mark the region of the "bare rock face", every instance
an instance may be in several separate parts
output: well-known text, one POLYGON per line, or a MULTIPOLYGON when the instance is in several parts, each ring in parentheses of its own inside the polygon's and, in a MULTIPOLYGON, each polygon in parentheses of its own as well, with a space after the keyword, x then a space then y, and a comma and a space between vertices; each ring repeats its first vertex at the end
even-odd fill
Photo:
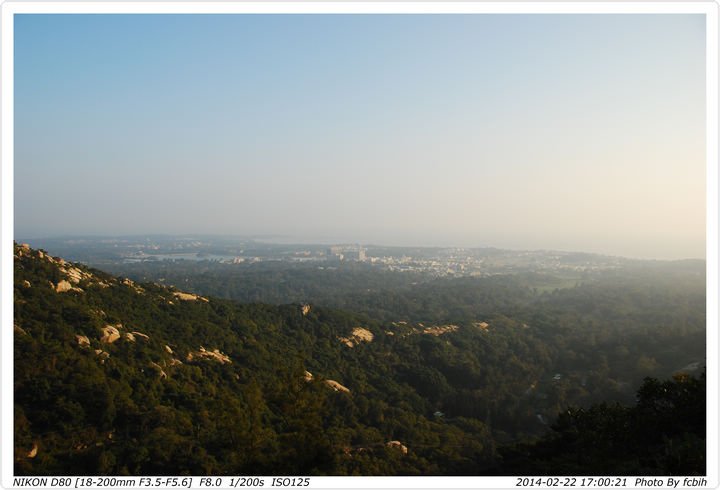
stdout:
POLYGON ((403 454, 408 454, 408 448, 399 441, 395 440, 386 443, 386 447, 400 450, 403 454))
POLYGON ((427 327, 423 329, 423 334, 433 335, 434 336, 439 336, 456 331, 460 328, 455 325, 443 325, 441 326, 427 327))
POLYGON ((310 372, 309 371, 305 371, 303 379, 307 382, 309 382, 313 380, 314 378, 313 374, 310 372))
POLYGON ((307 316, 307 314, 309 314, 311 310, 311 305, 309 304, 305 304, 301 305, 301 311, 303 316, 307 316))
POLYGON ((61 293, 69 291, 73 289, 73 287, 71 283, 65 280, 62 280, 58 282, 58 283, 55 287, 55 291, 59 293, 61 293))
POLYGON ((116 341, 121 338, 120 331, 117 329, 123 327, 119 324, 114 326, 110 325, 105 326, 102 330, 103 334, 100 339, 102 343, 112 343, 116 341))
POLYGON ((165 345, 165 349, 167 353, 172 354, 173 354, 173 350, 167 345, 165 345))
POLYGON ((90 347, 90 339, 86 336, 76 335, 76 339, 77 343, 80 347, 90 347))
POLYGON ((14 255, 16 257, 21 257, 25 256, 29 254, 31 250, 30 245, 26 243, 16 245, 14 255))
POLYGON ((26 456, 31 459, 36 457, 38 452, 38 447, 37 443, 33 443, 33 445, 32 449, 28 452, 26 456))
POLYGON ((489 324, 486 322, 476 322, 472 325, 484 331, 487 331, 489 327, 489 324))
POLYGON ((337 381, 328 379, 329 380, 325 380, 325 383, 332 388, 335 392, 352 393, 349 389, 338 382, 337 381))
POLYGON ((368 330, 364 328, 360 327, 355 327, 350 336, 346 337, 339 337, 338 339, 346 345, 351 348, 352 348, 362 342, 366 342, 368 343, 373 341, 374 335, 368 330))
POLYGON ((74 284, 78 284, 86 275, 79 269, 73 267, 69 267, 64 270, 70 282, 74 284))
POLYGON ((201 346, 198 351, 189 352, 186 358, 186 361, 189 362, 202 359, 211 360, 221 363, 221 364, 232 363, 232 360, 226 355, 217 349, 210 351, 201 346))
POLYGON ((208 299, 191 293, 177 292, 173 292, 173 295, 178 299, 182 301, 194 301, 198 300, 208 302, 208 299))
POLYGON ((82 293, 84 291, 78 287, 74 287, 71 283, 65 280, 60 280, 57 285, 52 285, 57 293, 62 293, 70 291, 78 292, 82 293))
POLYGON ((136 331, 132 331, 131 334, 133 337, 137 337, 141 338, 146 341, 150 340, 149 339, 149 336, 146 334, 136 331))
POLYGON ((136 339, 133 333, 125 333, 124 335, 124 339, 129 342, 134 343, 135 343, 136 339))

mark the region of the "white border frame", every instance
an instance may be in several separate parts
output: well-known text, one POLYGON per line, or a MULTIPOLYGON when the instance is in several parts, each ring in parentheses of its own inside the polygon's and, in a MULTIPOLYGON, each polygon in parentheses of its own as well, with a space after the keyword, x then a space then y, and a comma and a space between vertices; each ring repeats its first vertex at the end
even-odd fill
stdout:
MULTIPOLYGON (((718 394, 718 298, 718 204, 718 22, 719 0, 683 2, 459 2, 340 2, 336 1, 294 2, 90 2, 63 2, 0 0, 0 86, 2 90, 0 101, 1 118, 0 123, 0 201, 2 217, 0 233, 0 317, 2 327, 0 331, 1 400, 0 405, 0 482, 4 488, 12 488, 13 464, 13 328, 13 244, 14 217, 13 196, 14 117, 13 94, 13 64, 14 14, 29 13, 147 13, 209 13, 262 14, 285 13, 387 14, 394 13, 458 14, 505 13, 542 13, 571 14, 631 13, 706 14, 706 180, 707 212, 706 216, 707 304, 707 367, 708 385, 707 454, 708 488, 718 487, 718 394)), ((514 488, 516 478, 509 477, 312 477, 312 487, 322 488, 514 488)))

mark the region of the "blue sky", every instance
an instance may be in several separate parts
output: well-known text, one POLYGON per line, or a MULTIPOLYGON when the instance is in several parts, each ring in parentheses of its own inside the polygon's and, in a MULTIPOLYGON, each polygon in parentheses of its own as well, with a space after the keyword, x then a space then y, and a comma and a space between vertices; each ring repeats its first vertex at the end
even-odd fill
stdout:
POLYGON ((702 15, 60 15, 16 15, 15 32, 15 230, 18 238, 71 234, 202 233, 286 235, 296 241, 548 248, 661 258, 704 257, 705 31, 702 15))

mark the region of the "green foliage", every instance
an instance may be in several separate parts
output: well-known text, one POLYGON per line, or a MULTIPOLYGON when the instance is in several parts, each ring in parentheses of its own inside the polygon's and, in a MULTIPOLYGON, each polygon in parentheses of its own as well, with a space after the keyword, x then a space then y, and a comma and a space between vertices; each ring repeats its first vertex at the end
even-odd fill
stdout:
POLYGON ((699 379, 679 375, 669 382, 647 377, 639 390, 636 406, 627 407, 616 404, 600 404, 587 408, 572 408, 561 413, 553 427, 554 432, 534 444, 523 444, 502 450, 504 462, 492 471, 501 474, 549 475, 706 475, 705 454, 705 425, 706 383, 704 373, 699 379))
MULTIPOLYGON (((557 413, 563 411, 556 427, 577 447, 590 444, 589 431, 593 426, 601 439, 594 451, 602 451, 628 436, 651 445, 667 444, 652 437, 679 412, 688 422, 668 437, 665 460, 642 466, 672 472, 705 464, 698 455, 704 441, 690 421, 699 418, 699 389, 689 377, 682 386, 645 382, 634 410, 611 404, 590 406, 598 401, 626 401, 632 397, 632 383, 646 375, 664 375, 704 355, 704 298, 691 281, 679 288, 653 278, 638 281, 614 277, 545 294, 533 293, 543 278, 499 277, 432 281, 413 285, 394 276, 373 276, 359 269, 340 276, 342 284, 360 278, 351 294, 338 282, 330 307, 315 304, 305 316, 298 305, 243 304, 218 298, 181 300, 174 289, 151 283, 135 284, 77 264, 64 265, 35 251, 15 248, 15 469, 18 474, 147 474, 474 475, 498 466, 498 446, 542 437, 557 413), (374 341, 349 347, 339 340, 361 326, 374 334, 374 341), (85 274, 73 286, 80 289, 56 293, 57 282, 68 279, 69 265, 85 274), (428 325, 457 324, 458 330, 436 336, 422 333, 421 321, 428 325), (102 328, 117 325, 122 337, 113 343, 101 342, 102 328), (208 353, 216 349, 233 361, 227 364, 201 355, 201 347, 208 353), (347 387, 351 393, 332 390, 325 382, 332 379, 347 387), (398 440, 408 452, 386 444, 398 440), (491 324, 487 331, 476 326, 479 320, 491 324), (623 429, 628 416, 632 422, 632 432, 623 429), (305 370, 313 373, 312 381, 305 381, 305 370), (565 412, 567 405, 586 406, 565 412)), ((201 280, 222 288, 222 277, 208 276, 201 280)), ((558 459, 559 471, 581 463, 558 459)), ((318 281, 309 290, 325 291, 318 281)), ((270 283, 258 284, 260 294, 270 283)))

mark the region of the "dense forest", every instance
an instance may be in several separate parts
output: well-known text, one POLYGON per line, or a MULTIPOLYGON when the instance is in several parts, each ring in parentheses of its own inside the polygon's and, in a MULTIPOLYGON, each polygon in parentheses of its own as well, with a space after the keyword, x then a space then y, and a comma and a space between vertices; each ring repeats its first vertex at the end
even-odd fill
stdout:
POLYGON ((695 264, 658 265, 603 273, 569 287, 553 288, 558 279, 537 273, 433 280, 410 276, 376 276, 358 268, 317 280, 303 269, 228 278, 220 273, 180 275, 183 269, 163 270, 163 278, 137 282, 49 256, 43 251, 15 245, 15 468, 17 474, 183 474, 414 475, 554 474, 704 474, 705 418, 705 304, 704 271, 695 264), (621 442, 624 451, 612 451, 621 442))

